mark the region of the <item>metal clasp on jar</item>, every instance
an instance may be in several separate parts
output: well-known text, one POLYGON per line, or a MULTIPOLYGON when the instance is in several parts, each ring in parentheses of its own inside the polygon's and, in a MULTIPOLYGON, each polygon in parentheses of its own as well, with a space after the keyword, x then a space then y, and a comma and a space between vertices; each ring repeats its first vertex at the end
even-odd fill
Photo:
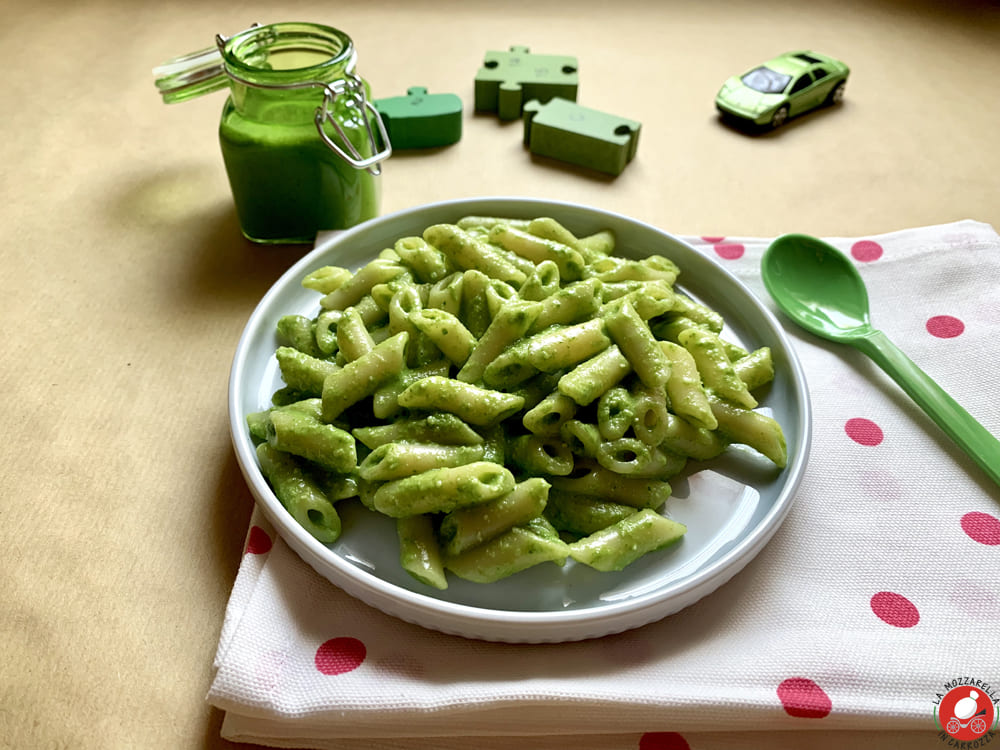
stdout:
POLYGON ((344 78, 328 84, 323 84, 324 96, 322 104, 316 110, 315 121, 318 132, 323 141, 342 158, 357 169, 364 169, 374 175, 379 175, 381 171, 380 162, 389 157, 392 151, 388 134, 380 114, 367 97, 363 81, 354 72, 348 72, 344 78), (333 112, 334 103, 337 98, 346 95, 345 106, 349 108, 356 107, 365 126, 373 154, 366 158, 358 150, 344 131, 333 112), (347 146, 350 153, 328 135, 324 127, 324 123, 329 123, 347 146), (376 123, 383 148, 379 150, 378 141, 371 125, 372 119, 376 123))

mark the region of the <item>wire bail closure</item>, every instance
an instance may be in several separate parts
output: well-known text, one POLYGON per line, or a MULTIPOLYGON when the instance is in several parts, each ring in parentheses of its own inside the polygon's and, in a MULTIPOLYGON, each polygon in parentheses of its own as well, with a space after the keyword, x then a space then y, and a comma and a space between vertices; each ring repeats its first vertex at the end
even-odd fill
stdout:
POLYGON ((353 72, 349 72, 343 80, 324 85, 324 97, 321 106, 317 108, 315 116, 316 127, 321 138, 326 144, 346 161, 357 169, 366 169, 370 174, 378 176, 381 172, 381 161, 389 157, 392 152, 390 140, 380 113, 368 99, 363 82, 353 72), (337 96, 348 95, 344 106, 357 108, 364 123, 373 154, 366 158, 362 156, 343 130, 333 112, 333 106, 337 96), (325 122, 330 124, 350 150, 350 155, 335 141, 329 136, 324 127, 325 122), (371 114, 378 128, 378 134, 384 147, 379 151, 379 144, 367 114, 371 114))

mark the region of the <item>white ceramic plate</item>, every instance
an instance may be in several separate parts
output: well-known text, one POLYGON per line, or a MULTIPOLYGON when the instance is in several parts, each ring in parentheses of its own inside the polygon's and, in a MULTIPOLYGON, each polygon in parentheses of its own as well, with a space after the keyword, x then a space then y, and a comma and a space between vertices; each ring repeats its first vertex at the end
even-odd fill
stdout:
POLYGON ((799 363, 778 322, 739 281, 713 261, 667 233, 621 215, 579 205, 521 198, 485 198, 442 202, 398 212, 365 223, 323 242, 288 270, 265 295, 250 318, 237 347, 230 378, 229 408, 232 437, 239 464, 259 505, 287 543, 315 570, 346 592, 391 615, 428 628, 472 638, 510 642, 561 642, 596 637, 638 627, 676 612, 716 590, 755 557, 772 536, 788 512, 807 460, 811 423, 808 393, 799 363), (784 428, 789 450, 788 466, 781 472, 752 450, 733 447, 722 457, 672 483, 674 492, 665 509, 668 515, 688 525, 688 532, 679 544, 646 556, 619 573, 602 573, 569 561, 563 568, 546 563, 494 584, 474 584, 449 576, 449 588, 441 593, 413 580, 399 565, 394 523, 349 501, 340 504, 344 532, 336 544, 322 545, 301 528, 281 506, 260 472, 244 416, 268 407, 272 393, 283 385, 274 356, 276 322, 283 314, 317 315, 319 294, 302 288, 301 279, 315 268, 332 264, 356 269, 401 237, 418 234, 429 225, 455 221, 464 215, 551 216, 580 236, 608 228, 616 233, 618 254, 635 258, 657 253, 671 258, 682 269, 677 287, 720 312, 728 323, 724 336, 750 350, 769 345, 777 373, 761 402, 784 428))

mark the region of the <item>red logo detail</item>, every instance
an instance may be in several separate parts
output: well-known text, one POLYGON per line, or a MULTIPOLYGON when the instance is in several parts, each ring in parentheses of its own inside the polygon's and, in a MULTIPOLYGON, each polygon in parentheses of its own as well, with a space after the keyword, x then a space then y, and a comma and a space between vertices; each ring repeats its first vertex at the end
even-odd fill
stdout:
POLYGON ((970 685, 962 685, 953 688, 946 693, 937 708, 937 720, 944 732, 956 740, 965 741, 975 740, 981 737, 994 725, 996 718, 996 708, 989 695, 982 690, 970 685))

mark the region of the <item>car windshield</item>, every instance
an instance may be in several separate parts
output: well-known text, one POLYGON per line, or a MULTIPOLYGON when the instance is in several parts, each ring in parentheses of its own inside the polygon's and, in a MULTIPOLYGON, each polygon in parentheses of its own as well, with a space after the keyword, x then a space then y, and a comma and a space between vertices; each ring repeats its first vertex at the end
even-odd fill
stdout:
POLYGON ((791 80, 791 76, 779 73, 765 66, 761 66, 744 75, 741 80, 746 86, 759 92, 769 94, 782 92, 791 80))

